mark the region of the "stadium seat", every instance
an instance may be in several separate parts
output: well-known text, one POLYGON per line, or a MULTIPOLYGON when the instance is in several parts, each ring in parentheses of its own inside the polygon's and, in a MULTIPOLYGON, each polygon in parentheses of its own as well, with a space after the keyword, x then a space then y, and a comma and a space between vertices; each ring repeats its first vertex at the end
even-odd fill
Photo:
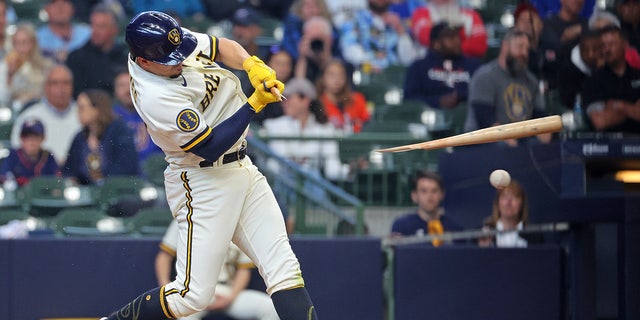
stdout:
POLYGON ((134 215, 128 218, 127 217, 126 226, 133 232, 145 236, 162 236, 173 219, 172 213, 168 207, 149 207, 141 209, 134 215))
POLYGON ((67 208, 60 211, 50 222, 50 228, 60 234, 73 235, 83 234, 88 235, 98 235, 101 233, 98 227, 98 222, 103 219, 109 217, 96 208, 67 208))
POLYGON ((122 217, 133 216, 142 208, 151 206, 157 198, 157 189, 149 184, 145 179, 137 176, 112 176, 104 179, 102 185, 98 188, 96 197, 97 207, 110 216, 122 217))
POLYGON ((382 121, 403 121, 409 123, 420 123, 422 113, 427 106, 422 101, 405 101, 398 105, 382 105, 376 106, 373 117, 375 120, 382 121))
POLYGON ((93 198, 89 191, 89 187, 78 186, 74 186, 63 178, 54 176, 39 176, 31 179, 29 183, 19 189, 16 196, 18 202, 31 216, 38 217, 48 217, 55 216, 58 212, 64 208, 73 207, 90 207, 94 205, 93 198))
POLYGON ((4 225, 9 223, 10 221, 15 220, 24 220, 28 218, 28 213, 18 208, 14 208, 10 209, 2 208, 1 212, 0 213, 0 225, 4 225))
POLYGON ((165 156, 163 153, 159 153, 150 156, 143 161, 142 166, 142 170, 145 176, 149 182, 158 187, 164 187, 164 171, 167 167, 167 163, 165 160, 165 156))

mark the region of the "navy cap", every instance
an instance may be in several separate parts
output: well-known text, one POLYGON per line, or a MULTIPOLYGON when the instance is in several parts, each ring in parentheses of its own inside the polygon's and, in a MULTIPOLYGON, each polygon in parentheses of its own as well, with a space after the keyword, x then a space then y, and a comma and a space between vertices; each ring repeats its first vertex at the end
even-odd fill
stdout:
POLYGON ((458 33, 459 27, 452 26, 452 25, 445 21, 446 22, 441 22, 433 26, 430 33, 430 41, 433 42, 433 41, 445 36, 450 35, 457 35, 458 33))
POLYGON ((44 127, 42 123, 42 122, 37 119, 27 119, 22 125, 20 135, 22 137, 29 135, 33 135, 44 136, 44 127))
POLYGON ((240 8, 235 11, 231 19, 232 24, 237 25, 243 26, 258 25, 261 23, 261 16, 259 12, 251 8, 248 7, 244 8, 240 8))

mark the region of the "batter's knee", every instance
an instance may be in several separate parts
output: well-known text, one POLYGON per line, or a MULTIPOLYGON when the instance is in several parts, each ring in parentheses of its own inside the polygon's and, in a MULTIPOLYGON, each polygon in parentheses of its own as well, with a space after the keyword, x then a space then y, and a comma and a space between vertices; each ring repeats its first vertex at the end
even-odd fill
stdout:
POLYGON ((167 301, 171 310, 175 316, 180 317, 191 315, 200 311, 204 310, 209 306, 213 299, 214 294, 213 290, 202 292, 191 291, 183 292, 175 289, 175 293, 172 293, 167 296, 167 301))
POLYGON ((304 281, 301 274, 297 273, 287 278, 282 279, 273 283, 268 283, 267 289, 267 293, 270 295, 277 291, 288 290, 295 288, 304 287, 304 281))

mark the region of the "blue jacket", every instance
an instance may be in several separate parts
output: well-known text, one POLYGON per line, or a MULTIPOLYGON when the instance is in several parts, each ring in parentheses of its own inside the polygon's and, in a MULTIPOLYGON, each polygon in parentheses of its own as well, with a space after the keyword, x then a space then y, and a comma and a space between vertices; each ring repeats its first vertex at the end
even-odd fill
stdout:
MULTIPOLYGON (((392 233, 396 233, 401 234, 404 236, 413 236, 417 235, 419 230, 422 229, 424 235, 428 235, 428 224, 419 216, 417 212, 413 212, 397 218, 393 223, 392 228, 392 233)), ((439 218, 445 232, 458 231, 462 231, 463 227, 453 220, 446 215, 443 215, 439 218)))
POLYGON ((85 130, 80 131, 75 137, 69 150, 66 162, 62 170, 64 176, 75 178, 80 184, 92 184, 99 183, 100 179, 90 173, 88 164, 94 162, 97 167, 94 173, 98 172, 101 177, 115 176, 120 175, 140 175, 140 170, 138 156, 131 131, 121 119, 116 119, 109 124, 100 140, 99 154, 92 154, 87 143, 87 134, 85 130))
POLYGON ((471 77, 476 70, 480 65, 480 61, 469 57, 462 56, 452 59, 446 59, 440 54, 431 50, 424 58, 414 61, 407 70, 404 83, 404 99, 422 101, 434 108, 440 108, 439 100, 443 95, 448 94, 455 90, 458 92, 458 101, 466 101, 468 96, 468 89, 471 77), (444 66, 446 60, 450 61, 450 68, 444 66))
POLYGON ((152 141, 150 136, 147 131, 146 126, 139 114, 134 110, 129 110, 120 104, 118 103, 113 105, 113 110, 116 115, 120 117, 121 120, 125 122, 127 126, 130 130, 133 136, 135 146, 140 162, 142 163, 151 155, 162 153, 162 150, 152 141))
POLYGON ((9 172, 14 176, 19 186, 23 186, 32 178, 36 176, 59 175, 59 168, 53 156, 47 150, 41 150, 40 155, 36 161, 33 161, 27 157, 22 149, 11 149, 8 157, 3 160, 0 169, 0 181, 3 182, 5 181, 9 172))

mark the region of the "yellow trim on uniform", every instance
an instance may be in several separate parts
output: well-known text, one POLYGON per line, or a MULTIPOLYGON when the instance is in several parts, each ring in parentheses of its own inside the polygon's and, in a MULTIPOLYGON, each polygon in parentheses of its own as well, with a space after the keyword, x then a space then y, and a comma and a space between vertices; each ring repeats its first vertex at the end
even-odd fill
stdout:
POLYGON ((186 263, 185 278, 184 285, 184 289, 179 293, 183 298, 189 290, 190 279, 191 265, 193 230, 193 221, 192 223, 193 208, 191 204, 193 199, 191 195, 192 190, 189 185, 189 181, 187 177, 187 171, 181 173, 181 180, 183 181, 183 185, 186 191, 185 195, 187 199, 185 204, 188 209, 188 214, 187 212, 186 218, 188 226, 187 242, 186 263))
POLYGON ((185 145, 181 146, 182 150, 186 152, 188 151, 208 137, 211 133, 212 132, 212 128, 207 126, 207 128, 193 139, 185 145))
POLYGON ((248 262, 250 263, 246 263, 238 264, 236 266, 237 269, 252 269, 256 267, 254 263, 248 262))
POLYGON ((162 251, 174 257, 176 256, 176 250, 163 243, 160 243, 159 246, 161 251, 162 251))
POLYGON ((219 46, 219 41, 217 37, 213 36, 210 36, 211 40, 210 45, 211 50, 211 54, 210 55, 213 61, 215 61, 217 57, 219 51, 218 44, 219 46))
POLYGON ((178 290, 174 288, 175 289, 172 289, 168 291, 165 292, 165 296, 168 296, 172 294, 178 293, 178 290))
POLYGON ((171 319, 175 318, 175 317, 169 308, 166 299, 165 286, 162 286, 160 290, 160 300, 161 308, 163 312, 167 318, 171 319))
POLYGON ((307 318, 308 320, 312 320, 312 318, 313 312, 315 308, 314 306, 310 306, 307 313, 307 318))

